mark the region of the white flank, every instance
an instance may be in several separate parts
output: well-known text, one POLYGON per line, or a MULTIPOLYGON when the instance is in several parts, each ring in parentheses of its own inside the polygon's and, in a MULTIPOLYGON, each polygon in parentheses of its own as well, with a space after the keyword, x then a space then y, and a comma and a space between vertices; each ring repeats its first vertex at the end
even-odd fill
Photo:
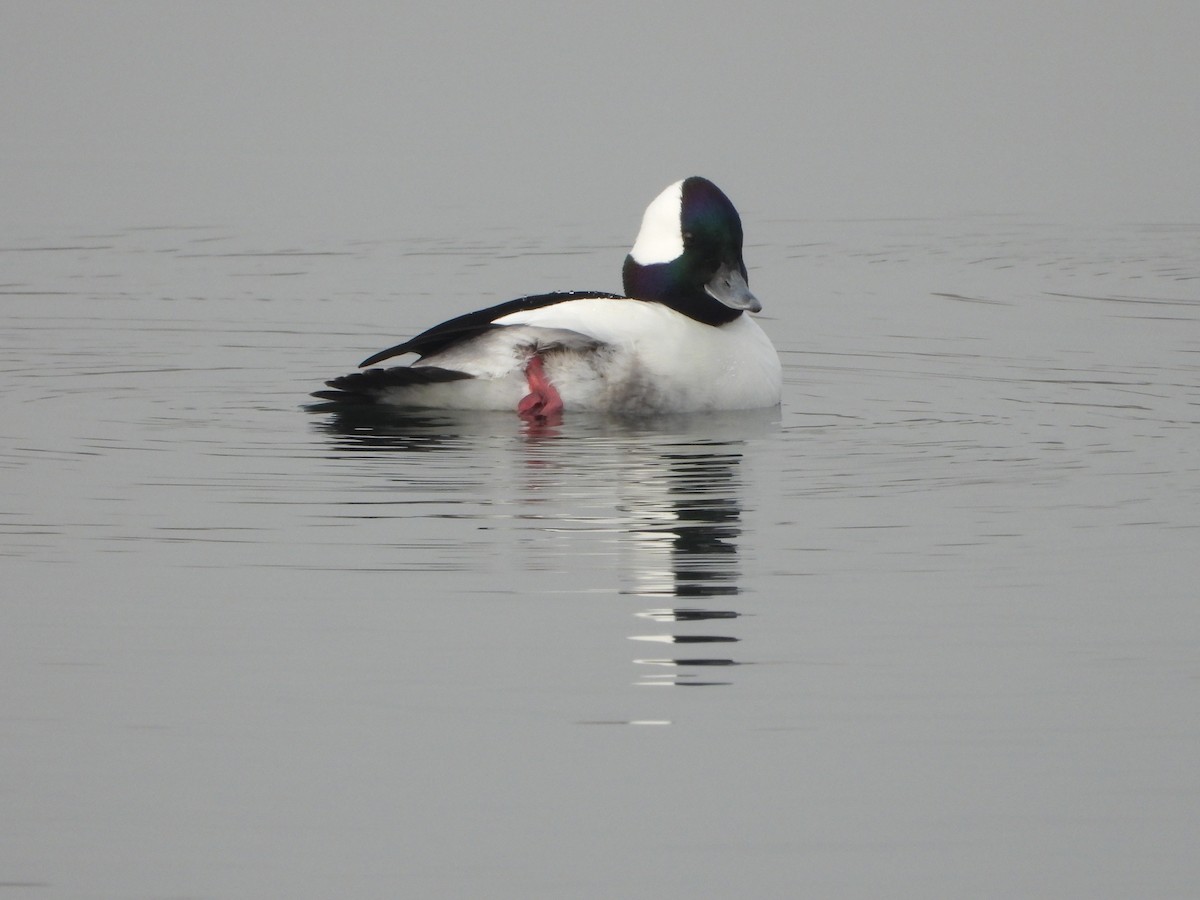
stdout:
POLYGON ((776 405, 780 400, 781 370, 777 353, 756 322, 746 314, 718 328, 688 318, 662 304, 630 299, 579 299, 511 314, 497 320, 497 324, 526 326, 558 332, 574 332, 608 346, 614 353, 606 360, 600 382, 579 378, 579 393, 567 380, 550 373, 568 408, 678 412, 764 408, 776 405))
POLYGON ((630 254, 635 262, 644 265, 667 263, 682 255, 684 248, 680 222, 682 202, 682 180, 669 186, 649 204, 644 214, 640 230, 630 254))

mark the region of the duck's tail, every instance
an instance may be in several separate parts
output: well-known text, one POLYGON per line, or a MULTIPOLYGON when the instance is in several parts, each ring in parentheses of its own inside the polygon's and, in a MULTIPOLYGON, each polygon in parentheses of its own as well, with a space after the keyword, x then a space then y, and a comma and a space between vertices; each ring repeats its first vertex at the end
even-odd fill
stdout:
POLYGON ((372 405, 381 402, 386 395, 393 394, 399 389, 451 382, 476 377, 464 372, 432 366, 399 366, 388 368, 376 368, 349 374, 327 381, 327 386, 333 389, 313 392, 313 397, 340 404, 357 406, 372 405))

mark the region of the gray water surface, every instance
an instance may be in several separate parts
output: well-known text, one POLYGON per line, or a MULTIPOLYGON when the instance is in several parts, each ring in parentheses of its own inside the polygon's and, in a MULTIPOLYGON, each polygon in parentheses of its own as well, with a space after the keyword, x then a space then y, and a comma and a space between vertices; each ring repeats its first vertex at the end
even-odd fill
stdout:
POLYGON ((983 216, 938 220, 753 222, 746 256, 787 380, 780 410, 645 421, 569 415, 559 427, 530 427, 512 414, 351 417, 304 409, 307 393, 368 355, 451 315, 531 291, 616 288, 626 235, 596 235, 591 223, 483 234, 315 235, 290 242, 207 223, 69 233, 7 231, 0 248, 5 393, 0 438, 3 597, 0 642, 1 895, 66 897, 457 897, 928 896, 1192 897, 1200 802, 1200 562, 1200 226, 1075 223, 983 216))

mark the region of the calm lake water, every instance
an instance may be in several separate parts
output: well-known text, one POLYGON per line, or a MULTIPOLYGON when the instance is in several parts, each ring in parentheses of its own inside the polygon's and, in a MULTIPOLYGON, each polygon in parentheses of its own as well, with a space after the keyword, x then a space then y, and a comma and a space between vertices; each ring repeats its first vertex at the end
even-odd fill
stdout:
POLYGON ((745 209, 751 281, 786 369, 783 407, 767 412, 628 422, 576 415, 539 430, 508 414, 351 418, 306 409, 307 393, 372 353, 449 316, 525 293, 568 288, 616 290, 628 237, 583 223, 478 234, 249 234, 215 225, 4 234, 0 254, 5 392, 0 438, 2 555, 0 896, 73 898, 450 897, 1195 897, 1200 829, 1200 226, 1071 224, 996 217, 899 221, 763 221, 745 209))

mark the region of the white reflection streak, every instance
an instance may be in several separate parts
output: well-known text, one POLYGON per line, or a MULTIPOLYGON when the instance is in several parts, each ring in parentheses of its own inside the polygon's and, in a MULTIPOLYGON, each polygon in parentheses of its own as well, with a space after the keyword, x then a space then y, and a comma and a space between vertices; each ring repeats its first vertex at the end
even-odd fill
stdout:
POLYGON ((628 511, 627 540, 622 542, 622 573, 633 582, 622 587, 625 592, 639 596, 674 596, 676 587, 673 553, 679 516, 670 491, 669 480, 664 477, 664 463, 656 458, 649 463, 630 466, 629 479, 625 483, 626 493, 624 508, 628 511))

